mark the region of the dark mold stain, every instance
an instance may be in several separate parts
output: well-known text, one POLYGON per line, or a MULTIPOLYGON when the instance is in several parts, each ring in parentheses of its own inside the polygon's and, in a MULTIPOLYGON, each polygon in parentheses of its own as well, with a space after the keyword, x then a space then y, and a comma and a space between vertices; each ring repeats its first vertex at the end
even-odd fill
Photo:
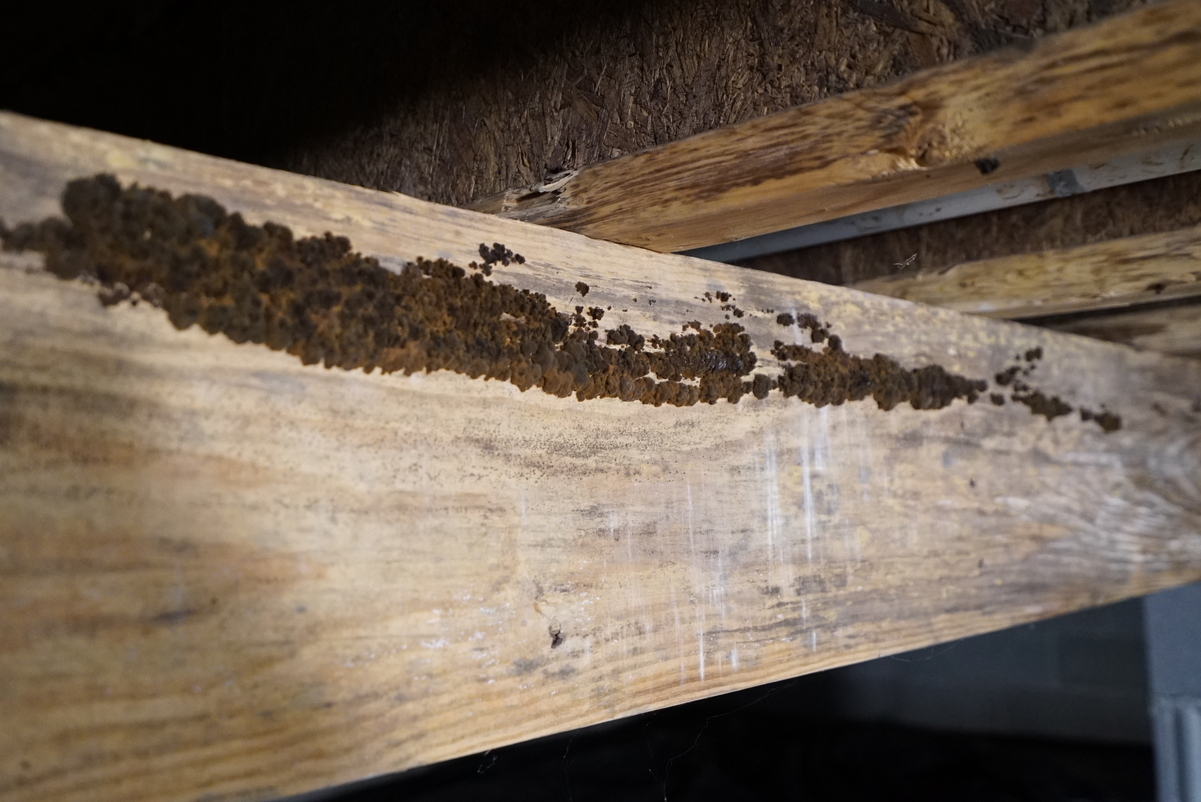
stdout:
MULTIPOLYGON (((684 405, 742 395, 736 370, 748 374, 754 363, 749 339, 727 327, 665 342, 666 353, 642 352, 643 337, 632 333, 621 347, 601 343, 595 327, 601 310, 593 308, 591 331, 580 309, 574 316, 559 313, 542 294, 490 282, 444 260, 409 263, 398 274, 385 269, 375 259, 352 252, 349 240, 331 235, 295 240, 287 228, 271 223, 252 227, 208 198, 190 195, 174 198, 166 192, 136 186, 124 189, 110 175, 72 181, 64 192, 63 208, 68 220, 54 218, 2 232, 5 248, 44 251, 48 270, 65 280, 86 276, 102 285, 106 303, 116 295, 154 299, 178 329, 196 325, 239 342, 257 342, 298 356, 303 363, 387 373, 450 370, 470 376, 511 382, 524 391, 535 386, 552 395, 582 399, 611 397, 657 405, 684 405)), ((516 258, 505 247, 495 243, 487 252, 490 259, 516 258)))
MULTIPOLYGON (((999 386, 1012 388, 1010 400, 1027 406, 1033 414, 1044 416, 1049 421, 1069 414, 1075 409, 1058 396, 1049 396, 1024 382, 1018 376, 1030 376, 1037 366, 1037 361, 1043 359, 1043 348, 1035 347, 1022 354, 1016 354, 1013 359, 1018 363, 996 374, 993 379, 999 386), (1023 358, 1027 364, 1020 364, 1023 358)), ((1096 413, 1082 408, 1078 411, 1083 422, 1094 421, 1106 434, 1121 429, 1121 417, 1108 411, 1096 413)), ((1005 402, 1003 395, 999 393, 991 393, 990 399, 995 405, 1002 406, 1005 402)))
POLYGON ((818 343, 824 342, 831 337, 829 330, 830 326, 828 322, 823 326, 815 315, 806 313, 796 316, 785 313, 777 316, 777 324, 787 327, 797 325, 804 329, 808 329, 813 342, 818 343))
POLYGON ((1079 414, 1082 421, 1094 421, 1107 433, 1115 431, 1121 428, 1121 417, 1109 411, 1103 410, 1099 413, 1081 407, 1079 414))
POLYGON ((994 377, 995 382, 999 385, 1004 386, 1008 386, 1014 382, 1015 378, 1022 369, 1018 366, 1013 366, 1001 372, 997 373, 994 377))
MULTIPOLYGON (((352 250, 350 240, 332 234, 295 240, 288 228, 271 222, 252 227, 208 197, 170 193, 135 185, 124 189, 111 175, 72 180, 62 195, 64 217, 0 229, 4 249, 43 251, 47 270, 64 280, 82 278, 99 285, 98 295, 104 305, 143 301, 164 309, 177 329, 199 325, 207 332, 292 353, 304 363, 384 373, 449 370, 469 376, 510 382, 523 391, 536 387, 557 397, 614 398, 658 406, 739 401, 747 393, 763 400, 774 390, 820 407, 871 398, 885 411, 905 402, 915 409, 940 409, 960 398, 971 404, 987 389, 986 381, 955 375, 936 365, 908 369, 882 353, 865 358, 844 352, 840 338, 813 314, 779 314, 777 324, 805 328, 814 346, 774 344, 772 352, 784 369, 776 379, 754 371, 757 361, 750 338, 740 324, 689 322, 667 337, 642 335, 624 324, 599 336, 600 306, 562 314, 541 294, 486 280, 494 264, 526 261, 500 243, 478 246, 483 263, 471 263, 472 273, 444 260, 416 260, 397 273, 352 250)), ((1013 385, 1014 399, 1051 420, 1072 408, 1017 381, 1018 366, 996 375, 998 385, 1013 385)), ((706 300, 741 318, 729 292, 704 293, 706 300)), ((1109 432, 1121 424, 1115 414, 1080 412, 1109 432)), ((1024 355, 1029 364, 1043 356, 1037 347, 1024 355)), ((582 280, 574 288, 583 297, 590 289, 582 280)))
POLYGON ((803 345, 785 345, 777 340, 771 353, 784 364, 784 371, 775 384, 788 397, 795 397, 819 407, 864 399, 870 395, 881 409, 888 410, 906 401, 915 409, 936 409, 948 406, 958 397, 972 404, 987 387, 986 381, 970 379, 950 373, 937 364, 909 370, 881 353, 869 358, 851 355, 842 350, 840 337, 828 334, 813 315, 802 315, 797 322, 809 330, 813 342, 827 341, 821 352, 803 345))
POLYGON ((1000 162, 995 158, 989 157, 976 160, 975 165, 982 175, 989 175, 999 168, 1000 162))
POLYGON ((722 311, 730 313, 725 315, 725 319, 730 320, 731 314, 736 318, 741 318, 745 316, 745 311, 734 305, 733 301, 736 300, 730 293, 722 291, 713 292, 707 291, 698 299, 705 303, 719 303, 722 311))
POLYGON ((492 247, 488 248, 483 242, 479 246, 479 252, 483 261, 483 265, 489 267, 494 264, 499 263, 507 266, 511 263, 524 264, 525 258, 521 255, 515 253, 500 243, 493 243, 492 247))
POLYGON ((1048 421, 1060 416, 1066 415, 1073 411, 1073 407, 1056 396, 1048 396, 1037 390, 1015 392, 1010 399, 1028 406, 1034 414, 1046 417, 1048 421))

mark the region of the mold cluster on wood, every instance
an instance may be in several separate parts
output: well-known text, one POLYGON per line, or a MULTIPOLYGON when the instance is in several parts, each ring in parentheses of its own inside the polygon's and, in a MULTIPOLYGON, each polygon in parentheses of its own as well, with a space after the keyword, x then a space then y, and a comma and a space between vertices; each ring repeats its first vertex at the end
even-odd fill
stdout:
MULTIPOLYGON (((560 312, 542 294, 487 280, 492 264, 525 261, 500 243, 480 246, 481 261, 468 270, 443 260, 411 262, 398 273, 386 269, 374 258, 353 251, 349 239, 331 234, 295 240, 289 229, 276 223, 252 226, 211 199, 135 186, 123 188, 112 175, 100 175, 69 182, 62 199, 64 217, 0 228, 4 249, 44 252, 47 270, 63 279, 84 279, 97 284, 103 304, 145 301, 164 309, 177 329, 198 325, 208 332, 285 351, 309 364, 386 373, 449 370, 469 376, 511 382, 523 391, 536 387, 557 397, 614 398, 658 406, 739 401, 746 394, 762 400, 774 391, 819 406, 872 398, 885 411, 905 402, 915 409, 940 409, 959 399, 974 404, 988 382, 952 374, 936 364, 908 370, 886 355, 863 357, 845 353, 840 338, 811 315, 781 315, 777 323, 807 329, 813 346, 775 343, 772 352, 784 369, 777 377, 755 372, 757 359, 751 339, 740 323, 726 322, 705 326, 694 320, 668 336, 640 334, 626 324, 600 333, 601 308, 560 312)), ((1058 403, 1023 385, 1013 398, 1049 418, 1062 413, 1058 403)), ((1080 412, 1109 431, 1121 424, 1111 413, 1080 412)), ((735 311, 728 293, 718 293, 723 311, 735 311)), ((589 291, 582 281, 574 287, 581 297, 589 291)))
POLYGON ((808 330, 813 343, 825 343, 825 349, 819 352, 803 345, 788 345, 776 340, 772 352, 786 367, 776 384, 786 397, 796 397, 819 406, 844 400, 856 401, 871 396, 881 410, 889 410, 904 402, 916 409, 940 409, 959 397, 973 404, 987 388, 987 383, 950 373, 940 366, 932 365, 908 370, 889 357, 879 354, 866 358, 845 353, 839 336, 830 334, 828 326, 822 326, 814 315, 806 314, 795 320, 791 314, 778 316, 777 321, 784 325, 797 325, 808 330))
MULTIPOLYGON (((1025 380, 1035 371, 1038 361, 1043 358, 1042 347, 1036 347, 1025 352, 1023 366, 1023 354, 1017 354, 1014 358, 1015 364, 995 375, 994 380, 998 386, 1011 388, 1010 400, 1027 406, 1033 414, 1040 415, 1049 420, 1072 413, 1074 408, 1058 396, 1048 395, 1032 386, 1025 380)), ((1107 410, 1096 411, 1080 408, 1079 415, 1083 422, 1093 421, 1107 433, 1121 429, 1121 417, 1107 410)), ((1005 402, 1003 393, 991 393, 990 399, 995 405, 1002 406, 1005 402)))

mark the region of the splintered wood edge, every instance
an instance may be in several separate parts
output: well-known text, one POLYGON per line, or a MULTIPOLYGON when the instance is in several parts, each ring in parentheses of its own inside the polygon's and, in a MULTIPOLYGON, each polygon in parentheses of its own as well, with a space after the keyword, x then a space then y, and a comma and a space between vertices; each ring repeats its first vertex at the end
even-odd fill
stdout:
POLYGON ((801 281, 601 242, 565 232, 0 113, 0 215, 10 224, 56 214, 65 182, 107 170, 124 182, 211 196, 254 223, 277 221, 304 235, 333 231, 393 269, 416 256, 471 261, 480 243, 501 242, 528 257, 525 265, 498 266, 492 278, 543 293, 560 308, 579 302, 575 283, 589 283, 587 302, 614 307, 605 323, 661 333, 722 318, 704 292, 731 292, 757 345, 801 335, 776 323, 775 313, 818 313, 855 353, 887 353, 909 366, 937 363, 963 375, 989 377, 1032 348, 1044 351, 1032 381, 1071 402, 1120 413, 1124 426, 1110 435, 1074 417, 1045 421, 1017 405, 955 404, 941 411, 877 410, 868 402, 816 409, 783 398, 660 410, 611 400, 581 403, 451 374, 383 376, 302 366, 290 355, 170 326, 159 309, 99 306, 93 288, 30 269, 30 258, 4 255, 0 284, 0 386, 4 393, 0 562, 3 567, 0 708, 8 725, 0 737, 0 791, 9 799, 265 798, 353 780, 1099 604, 1201 578, 1200 365, 1081 338, 801 281))
POLYGON ((1193 0, 1172 0, 1039 40, 1026 50, 1008 49, 924 71, 885 86, 860 90, 588 166, 552 182, 513 190, 473 203, 470 208, 662 251, 686 251, 1059 170, 1195 137, 1201 126, 1201 10, 1193 0), (1160 77, 1148 92, 1147 74, 1160 77))

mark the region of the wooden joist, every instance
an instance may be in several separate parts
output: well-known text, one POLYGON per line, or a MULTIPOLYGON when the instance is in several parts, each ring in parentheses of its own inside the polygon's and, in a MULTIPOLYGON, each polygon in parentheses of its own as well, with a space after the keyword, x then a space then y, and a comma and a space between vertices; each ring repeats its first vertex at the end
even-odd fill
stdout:
POLYGON ((871 279, 853 285, 855 289, 995 318, 1021 319, 1039 326, 1181 356, 1201 356, 1201 265, 1201 229, 1195 228, 1120 238, 1083 246, 967 262, 937 271, 871 279))
POLYGON ((768 350, 775 339, 804 344, 801 330, 776 316, 815 314, 842 338, 844 351, 986 379, 1011 367, 1048 396, 1122 418, 1115 432, 1072 414, 1048 420, 1013 402, 881 410, 870 400, 818 408, 778 393, 686 407, 650 407, 609 398, 584 402, 448 372, 380 375, 303 365, 293 355, 190 328, 180 332, 150 303, 100 305, 97 286, 42 272, 37 253, 0 254, 0 666, 0 795, 7 800, 262 799, 397 770, 626 715, 1037 619, 1201 578, 1201 364, 873 295, 622 246, 556 230, 0 113, 0 215, 9 225, 56 215, 66 182, 103 171, 147 187, 210 196, 256 225, 272 220, 303 236, 337 233, 392 270, 417 257, 478 260, 480 243, 502 243, 527 259, 497 266, 490 280, 542 293, 560 310, 588 304, 605 310, 603 323, 665 338, 687 324, 743 323, 766 375, 782 370, 768 350))
POLYGON ((1092 337, 1144 349, 1182 356, 1201 357, 1201 304, 1166 303, 1149 305, 1108 313, 1052 319, 1038 319, 1038 324, 1055 330, 1092 337))
POLYGON ((1201 296, 1201 228, 1195 228, 1127 237, 1081 246, 967 262, 934 272, 881 277, 856 283, 855 289, 996 318, 1012 319, 1119 308, 1143 303, 1201 296))
POLYGON ((666 252, 693 249, 854 214, 937 197, 1144 150, 1201 134, 1201 5, 1192 0, 1170 0, 1085 28, 1045 38, 1024 51, 1013 49, 926 71, 884 87, 858 91, 590 166, 474 203, 471 208, 666 252))

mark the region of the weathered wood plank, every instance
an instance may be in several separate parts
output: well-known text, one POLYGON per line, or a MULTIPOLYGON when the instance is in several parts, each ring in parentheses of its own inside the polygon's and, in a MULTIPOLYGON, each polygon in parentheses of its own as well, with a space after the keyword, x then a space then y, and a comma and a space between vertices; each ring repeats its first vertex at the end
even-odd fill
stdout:
POLYGON ((471 208, 661 251, 682 251, 944 195, 1151 148, 1201 133, 1201 6, 1191 0, 1169 0, 1095 25, 1044 39, 1025 52, 1009 50, 930 70, 881 88, 858 91, 594 165, 472 204, 471 208))
POLYGON ((105 169, 126 182, 210 195, 256 224, 273 219, 303 235, 334 231, 393 268, 419 255, 468 262, 481 242, 504 242, 529 261, 497 268, 493 279, 542 292, 557 306, 577 304, 576 281, 592 285, 586 301, 611 308, 604 323, 664 334, 691 320, 724 319, 703 293, 731 292, 766 368, 775 369, 764 344, 800 336, 764 311, 820 314, 854 354, 890 353, 907 366, 937 364, 966 375, 990 376, 1030 348, 1045 354, 1031 381, 1077 405, 1110 408, 1123 422, 1112 434, 1070 415, 1048 421, 1015 404, 882 411, 869 401, 819 409, 779 395, 673 409, 603 399, 584 403, 449 373, 386 376, 303 366, 288 354, 172 326, 149 305, 101 307, 94 287, 49 276, 26 254, 5 254, 0 276, 0 684, 0 795, 7 799, 261 799, 399 769, 587 724, 1077 609, 1201 578, 1201 365, 1081 338, 595 240, 555 230, 0 113, 0 215, 11 223, 55 214, 66 181, 105 169))
POLYGON ((1201 357, 1201 303, 1184 303, 1147 306, 1105 314, 1085 315, 1052 320, 1038 320, 1039 324, 1060 331, 1092 337, 1144 349, 1182 356, 1201 357))
POLYGON ((901 275, 871 279, 853 285, 855 289, 990 317, 1011 319, 1115 308, 1152 301, 1201 296, 1201 228, 1194 228, 1122 238, 1082 246, 968 262, 934 272, 901 275))

